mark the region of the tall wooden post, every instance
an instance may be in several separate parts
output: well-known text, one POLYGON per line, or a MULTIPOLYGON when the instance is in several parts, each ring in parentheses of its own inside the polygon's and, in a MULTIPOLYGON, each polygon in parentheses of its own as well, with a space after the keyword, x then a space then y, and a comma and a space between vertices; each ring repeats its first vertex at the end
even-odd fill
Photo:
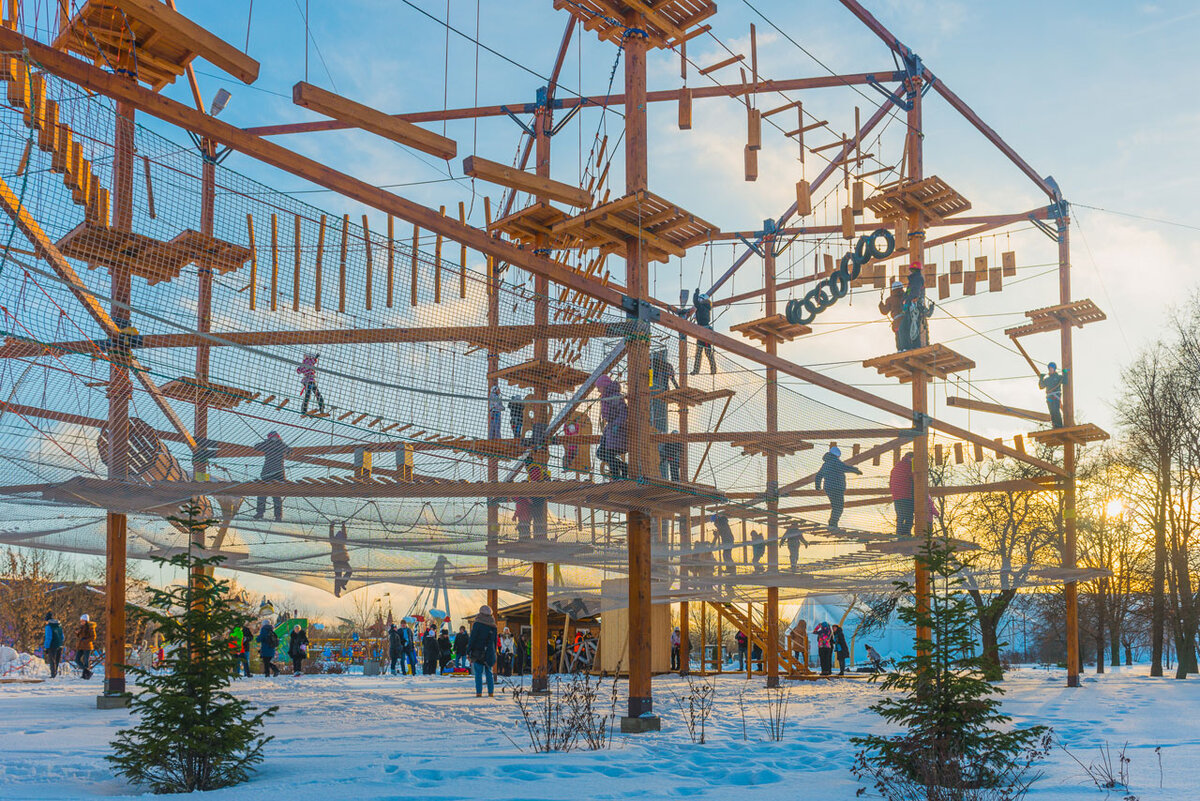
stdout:
MULTIPOLYGON (((689 468, 687 436, 689 429, 689 406, 682 401, 678 406, 679 422, 678 429, 683 439, 679 444, 679 476, 681 483, 688 480, 689 468)), ((680 675, 688 675, 690 668, 688 657, 690 650, 690 603, 684 600, 680 605, 680 628, 681 640, 680 675)), ((678 339, 678 362, 677 377, 679 386, 685 388, 688 384, 689 374, 687 366, 688 356, 687 338, 681 334, 678 339)), ((687 552, 691 546, 690 526, 692 522, 689 508, 679 517, 680 530, 679 545, 681 552, 687 552)), ((692 556, 687 556, 686 566, 681 563, 680 575, 681 589, 690 590, 692 585, 689 580, 692 574, 692 556)), ((703 674, 705 636, 703 629, 704 613, 702 605, 701 612, 701 665, 703 674)))
MULTIPOLYGON (((1064 440, 1064 469, 1067 474, 1064 490, 1063 524, 1064 528, 1062 566, 1071 570, 1076 567, 1077 552, 1076 499, 1076 457, 1075 444, 1064 440)), ((1066 612, 1067 682, 1068 687, 1080 687, 1080 662, 1077 582, 1065 583, 1064 597, 1066 612)), ((1063 386, 1062 412, 1064 425, 1068 427, 1075 425, 1073 395, 1073 345, 1071 324, 1065 318, 1060 327, 1062 372, 1068 377, 1063 386)), ((1070 252, 1069 241, 1069 220, 1063 207, 1058 223, 1058 244, 1060 304, 1071 303, 1070 252)))
MULTIPOLYGON (((533 566, 533 592, 531 610, 531 621, 533 644, 531 666, 532 677, 531 686, 533 692, 548 691, 547 643, 548 639, 548 602, 547 565, 543 562, 535 562, 533 566)), ((534 115, 536 175, 548 178, 550 173, 550 127, 552 122, 549 105, 540 105, 534 115)), ((534 325, 544 330, 549 320, 549 281, 545 276, 539 275, 534 278, 534 325)), ((546 385, 542 383, 534 388, 534 413, 535 429, 544 430, 549 421, 546 385)), ((547 502, 543 499, 534 502, 533 537, 544 539, 547 535, 547 502)), ((543 363, 549 359, 549 341, 542 332, 534 341, 534 359, 543 363)), ((548 446, 542 445, 532 456, 535 463, 548 466, 548 446)), ((543 250, 547 244, 544 236, 538 235, 536 247, 543 250)), ((548 198, 538 197, 539 202, 546 202, 548 198)), ((564 649, 566 643, 564 631, 564 649)))
MULTIPOLYGON (((922 539, 930 533, 928 477, 929 459, 927 434, 923 433, 914 438, 912 467, 913 479, 913 534, 922 539)), ((908 156, 908 179, 914 183, 923 179, 923 155, 921 78, 910 78, 910 91, 912 98, 912 107, 908 114, 907 152, 908 156)), ((925 220, 919 212, 909 216, 909 261, 923 269, 924 263, 925 220)), ((914 371, 912 375, 912 408, 915 420, 923 420, 928 411, 928 380, 926 374, 914 371)), ((925 564, 919 556, 915 561, 916 606, 919 612, 928 612, 930 600, 930 576, 925 564)), ((928 626, 918 626, 916 636, 918 640, 928 642, 932 634, 928 626)))
MULTIPOLYGON (((490 497, 487 506, 487 572, 493 575, 499 571, 498 546, 500 524, 499 499, 490 497)), ((500 281, 497 261, 489 256, 487 260, 487 321, 490 329, 499 326, 499 293, 500 281)), ((487 461, 488 481, 493 484, 499 482, 499 460, 491 455, 487 461)), ((499 368, 499 353, 490 349, 487 356, 487 368, 489 377, 494 375, 499 368)), ((487 592, 487 603, 494 615, 498 613, 498 590, 490 588, 487 592)), ((499 383, 497 378, 489 378, 488 385, 489 399, 492 390, 498 388, 499 383)), ((503 435, 503 414, 501 414, 500 429, 497 433, 498 437, 503 435)))
MULTIPOLYGON (((201 212, 200 227, 203 234, 212 237, 214 229, 215 201, 215 160, 216 142, 206 138, 201 141, 202 172, 201 181, 201 212)), ((194 411, 194 437, 199 448, 193 454, 193 475, 196 481, 208 479, 208 464, 204 446, 208 431, 208 409, 205 391, 198 391, 194 411)), ((197 330, 201 335, 211 332, 213 278, 212 263, 201 259, 198 265, 197 330)), ((210 360, 210 347, 203 335, 196 348, 195 361, 195 378, 202 388, 209 381, 210 360)), ((193 545, 201 550, 206 547, 206 529, 199 529, 193 533, 193 545)), ((194 568, 191 578, 194 587, 205 568, 194 568)))
MULTIPOLYGON (((103 695, 97 700, 100 707, 114 705, 113 697, 121 699, 115 705, 123 705, 126 685, 124 672, 126 623, 125 608, 127 519, 125 514, 109 511, 106 521, 106 582, 105 674, 103 695)), ((128 369, 117 355, 110 359, 110 374, 108 390, 108 475, 110 480, 127 481, 129 461, 128 445, 131 386, 128 369)), ((118 101, 115 117, 112 195, 114 229, 132 231, 132 192, 134 165, 134 107, 118 101)), ((131 276, 128 270, 114 266, 111 275, 111 313, 114 318, 130 319, 131 276)))
MULTIPOLYGON (((629 568, 628 619, 629 688, 627 717, 622 720, 622 731, 639 732, 659 729, 659 719, 653 716, 651 684, 651 648, 653 633, 651 626, 651 519, 643 510, 630 508, 627 513, 627 537, 629 568)), ((632 30, 625 39, 625 191, 626 195, 648 188, 646 99, 646 61, 647 39, 640 30, 632 30)), ((635 335, 627 344, 628 373, 627 390, 629 410, 627 432, 630 479, 656 474, 657 460, 651 454, 653 447, 649 433, 649 339, 635 335)), ((639 238, 631 238, 626 242, 627 288, 629 296, 639 301, 648 299, 648 263, 639 238)), ((639 17, 631 14, 626 23, 636 29, 639 17)))
MULTIPOLYGON (((772 577, 778 574, 779 564, 778 536, 779 532, 778 516, 779 457, 768 441, 766 482, 768 514, 767 529, 767 570, 772 577)), ((779 686, 779 586, 768 585, 765 614, 766 646, 766 687, 771 688, 779 686)), ((764 266, 765 310, 767 317, 777 313, 776 267, 775 258, 775 236, 769 234, 763 238, 764 266)), ((769 366, 766 371, 766 431, 769 437, 778 433, 778 370, 769 366)), ((777 355, 778 341, 773 335, 766 338, 765 347, 768 354, 777 355)))

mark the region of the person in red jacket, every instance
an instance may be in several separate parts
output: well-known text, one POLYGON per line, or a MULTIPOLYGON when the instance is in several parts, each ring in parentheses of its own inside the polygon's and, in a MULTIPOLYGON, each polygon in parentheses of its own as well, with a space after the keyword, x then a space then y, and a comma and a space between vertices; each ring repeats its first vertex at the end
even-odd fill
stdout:
POLYGON ((911 537, 912 533, 914 513, 913 491, 912 452, 907 452, 892 468, 889 480, 889 487, 896 516, 896 533, 898 537, 905 538, 911 537))

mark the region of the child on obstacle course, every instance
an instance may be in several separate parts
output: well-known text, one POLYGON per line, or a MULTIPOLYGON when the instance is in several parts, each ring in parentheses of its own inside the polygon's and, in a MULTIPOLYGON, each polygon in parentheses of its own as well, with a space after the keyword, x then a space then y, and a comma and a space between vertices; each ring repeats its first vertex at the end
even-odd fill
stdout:
POLYGON ((839 531, 840 518, 843 512, 847 473, 862 474, 858 468, 844 463, 841 459, 841 450, 835 445, 831 445, 828 452, 823 456, 823 464, 815 476, 815 487, 819 490, 824 489, 831 511, 827 526, 830 531, 839 531))
POLYGON ((623 479, 628 478, 628 465, 621 456, 627 452, 626 426, 628 411, 626 403, 621 396, 620 384, 607 376, 600 376, 597 382, 602 397, 600 410, 601 418, 604 424, 597 456, 608 466, 610 480, 623 479))
POLYGON ((501 424, 504 408, 504 404, 498 386, 492 386, 489 392, 488 401, 488 439, 499 439, 501 436, 501 424))
POLYGON ((1061 373, 1057 372, 1057 364, 1051 361, 1047 366, 1048 373, 1039 375, 1039 388, 1045 390, 1047 408, 1051 417, 1051 424, 1053 429, 1063 428, 1064 424, 1061 411, 1061 406, 1064 386, 1068 379, 1068 372, 1065 368, 1061 373))
POLYGON ((790 564, 793 571, 797 568, 799 560, 799 550, 801 545, 807 548, 808 544, 801 531, 797 525, 793 524, 785 531, 782 538, 788 547, 790 564))
POLYGON ((295 371, 301 375, 302 393, 301 414, 308 414, 310 398, 315 395, 318 406, 318 413, 323 415, 325 413, 323 396, 317 386, 316 377, 316 366, 319 358, 318 354, 309 353, 304 355, 300 366, 295 371))

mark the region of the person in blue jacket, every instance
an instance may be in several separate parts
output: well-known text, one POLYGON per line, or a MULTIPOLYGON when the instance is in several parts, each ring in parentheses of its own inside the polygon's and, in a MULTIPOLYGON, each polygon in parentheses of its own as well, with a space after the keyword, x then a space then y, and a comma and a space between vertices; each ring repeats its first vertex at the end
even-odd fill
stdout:
POLYGON ((280 674, 279 669, 273 662, 279 643, 279 637, 269 623, 264 623, 256 639, 260 647, 260 655, 262 660, 265 677, 276 676, 280 674))
MULTIPOLYGON (((698 288, 693 291, 693 306, 695 313, 695 323, 712 331, 713 326, 712 319, 712 303, 707 294, 703 293, 698 288)), ((697 340, 693 367, 690 374, 695 375, 699 373, 703 355, 707 355, 711 373, 716 374, 716 366, 713 346, 709 343, 697 340)))
POLYGON ((54 616, 52 612, 47 612, 45 618, 43 649, 45 660, 49 668, 51 678, 56 677, 61 659, 65 640, 64 632, 61 625, 54 616))
POLYGON ((822 466, 816 474, 815 479, 815 485, 818 490, 824 489, 826 496, 830 503, 831 509, 828 526, 831 531, 837 530, 844 507, 844 497, 846 486, 846 474, 850 472, 861 475, 861 471, 856 467, 843 463, 840 458, 842 452, 834 444, 824 456, 822 466))
POLYGON ((467 652, 472 662, 477 697, 482 697, 483 680, 486 675, 489 698, 494 696, 494 678, 492 668, 496 664, 497 654, 496 649, 498 636, 496 623, 489 606, 482 605, 472 625, 467 646, 467 652))

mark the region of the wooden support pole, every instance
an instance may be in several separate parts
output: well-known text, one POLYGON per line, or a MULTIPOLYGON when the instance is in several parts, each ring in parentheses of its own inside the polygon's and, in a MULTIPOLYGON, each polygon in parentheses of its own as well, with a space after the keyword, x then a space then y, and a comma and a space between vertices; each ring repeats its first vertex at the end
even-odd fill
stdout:
MULTIPOLYGON (((442 267, 442 249, 443 239, 442 234, 438 233, 435 238, 435 250, 434 259, 435 263, 434 276, 434 303, 438 305, 441 301, 442 267)), ((445 206, 439 207, 439 214, 444 217, 445 215, 445 206)))
POLYGON ((257 252, 255 240, 255 235, 253 215, 248 212, 246 216, 248 237, 248 246, 250 254, 249 306, 250 311, 256 310, 257 290, 257 252))
POLYGON ((277 215, 273 212, 270 217, 271 225, 271 237, 270 241, 271 249, 270 301, 270 310, 273 312, 277 310, 278 288, 278 272, 279 268, 278 257, 278 234, 277 215))
MULTIPOLYGON (((1075 444, 1067 440, 1064 444, 1064 468, 1067 474, 1064 484, 1063 513, 1063 543, 1062 566, 1070 571, 1076 567, 1077 557, 1076 462, 1075 444)), ((1071 581, 1064 584, 1064 598, 1066 610, 1067 687, 1080 687, 1081 655, 1079 641, 1078 582, 1071 581)), ((1062 368, 1068 378, 1063 385, 1063 423, 1068 427, 1075 425, 1074 410, 1073 332, 1071 322, 1064 317, 1061 322, 1060 337, 1062 368)), ((1069 230, 1069 218, 1064 216, 1057 221, 1060 304, 1069 304, 1071 300, 1071 276, 1069 230)))
MULTIPOLYGON (((778 514, 779 456, 775 451, 768 451, 766 457, 766 484, 768 516, 766 537, 767 543, 767 571, 770 576, 778 575, 779 561, 779 518, 778 514)), ((766 687, 771 688, 779 687, 779 586, 768 585, 765 612, 766 660, 766 687)), ((769 317, 778 313, 776 278, 776 237, 767 235, 762 242, 764 257, 765 315, 769 317)), ((779 427, 778 392, 778 369, 768 367, 766 371, 766 433, 768 438, 777 435, 779 427)), ((777 355, 778 340, 771 335, 765 342, 766 353, 777 355)))
POLYGON ((293 263, 292 308, 293 311, 299 311, 301 295, 301 237, 302 233, 301 222, 301 218, 298 214, 294 216, 294 259, 293 263))
MULTIPOLYGON (((460 245, 460 271, 459 294, 460 298, 466 299, 467 261, 467 248, 465 244, 460 245)), ((459 201, 458 206, 458 213, 459 221, 465 225, 466 221, 465 206, 464 202, 459 201)))
POLYGON ((362 218, 363 235, 365 250, 366 271, 365 296, 365 310, 372 310, 373 304, 373 258, 369 227, 368 217, 364 214, 362 218))
POLYGON ((326 215, 322 214, 319 221, 319 227, 316 254, 314 277, 315 284, 314 295, 314 305, 316 311, 321 311, 322 307, 323 273, 323 255, 327 222, 326 215))
MULTIPOLYGON (((201 182, 201 212, 200 227, 201 233, 211 237, 214 231, 215 205, 215 144, 205 138, 200 142, 203 158, 201 182)), ((205 260, 198 263, 197 332, 202 335, 211 332, 213 281, 212 263, 205 260)), ((205 402, 205 393, 197 393, 193 419, 193 434, 198 445, 208 439, 208 406, 205 402)), ((197 346, 195 356, 195 379, 203 385, 210 377, 210 347, 206 342, 197 346)), ((198 447, 193 453, 193 478, 199 482, 209 478, 205 448, 198 447)), ((207 546, 207 527, 201 527, 193 533, 192 544, 202 550, 207 546)), ((204 573, 211 575, 211 569, 196 567, 189 577, 192 588, 198 587, 204 573)), ((145 159, 147 186, 149 190, 149 159, 145 159)))
POLYGON ((346 290, 347 270, 349 214, 344 214, 342 219, 340 245, 339 260, 338 291, 338 313, 346 313, 346 290))

